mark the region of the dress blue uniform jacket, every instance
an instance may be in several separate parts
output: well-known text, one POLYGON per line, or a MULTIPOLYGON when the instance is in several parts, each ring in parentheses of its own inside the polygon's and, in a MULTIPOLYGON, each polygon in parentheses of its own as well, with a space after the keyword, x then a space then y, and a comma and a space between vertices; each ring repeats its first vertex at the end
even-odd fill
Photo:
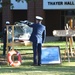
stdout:
POLYGON ((32 42, 43 43, 45 41, 46 35, 46 27, 43 25, 38 23, 36 24, 28 25, 28 26, 33 28, 33 30, 31 36, 29 40, 32 42))

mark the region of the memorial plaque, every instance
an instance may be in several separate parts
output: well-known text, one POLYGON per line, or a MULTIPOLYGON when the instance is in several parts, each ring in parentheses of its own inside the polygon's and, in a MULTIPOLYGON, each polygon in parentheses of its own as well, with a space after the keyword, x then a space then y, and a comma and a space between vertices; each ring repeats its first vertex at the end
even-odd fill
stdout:
POLYGON ((41 60, 41 64, 60 64, 61 62, 60 54, 60 50, 59 46, 50 46, 52 47, 48 46, 50 47, 43 47, 42 50, 41 60))

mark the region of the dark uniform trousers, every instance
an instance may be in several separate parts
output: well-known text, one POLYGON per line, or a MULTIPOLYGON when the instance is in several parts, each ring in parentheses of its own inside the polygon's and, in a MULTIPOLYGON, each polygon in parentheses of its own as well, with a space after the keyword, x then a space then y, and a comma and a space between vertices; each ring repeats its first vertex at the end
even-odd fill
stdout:
POLYGON ((41 63, 41 48, 42 44, 40 43, 33 42, 33 60, 34 64, 36 64, 40 65, 41 63))

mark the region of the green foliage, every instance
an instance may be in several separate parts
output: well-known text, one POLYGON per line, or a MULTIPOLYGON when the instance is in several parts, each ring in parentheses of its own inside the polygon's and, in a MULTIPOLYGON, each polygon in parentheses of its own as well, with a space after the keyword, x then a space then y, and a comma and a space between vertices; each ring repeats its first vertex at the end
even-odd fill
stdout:
POLYGON ((16 0, 14 1, 20 2, 21 1, 23 3, 25 1, 28 3, 30 1, 35 1, 37 0, 16 0))

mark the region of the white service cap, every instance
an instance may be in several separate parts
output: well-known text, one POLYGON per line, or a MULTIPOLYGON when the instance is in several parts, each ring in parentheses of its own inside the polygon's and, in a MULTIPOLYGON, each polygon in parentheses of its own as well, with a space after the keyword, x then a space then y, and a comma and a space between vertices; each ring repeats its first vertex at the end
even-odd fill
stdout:
POLYGON ((10 22, 8 21, 6 21, 6 24, 10 24, 10 22))
POLYGON ((36 16, 36 19, 39 20, 43 20, 43 18, 39 16, 36 16))

